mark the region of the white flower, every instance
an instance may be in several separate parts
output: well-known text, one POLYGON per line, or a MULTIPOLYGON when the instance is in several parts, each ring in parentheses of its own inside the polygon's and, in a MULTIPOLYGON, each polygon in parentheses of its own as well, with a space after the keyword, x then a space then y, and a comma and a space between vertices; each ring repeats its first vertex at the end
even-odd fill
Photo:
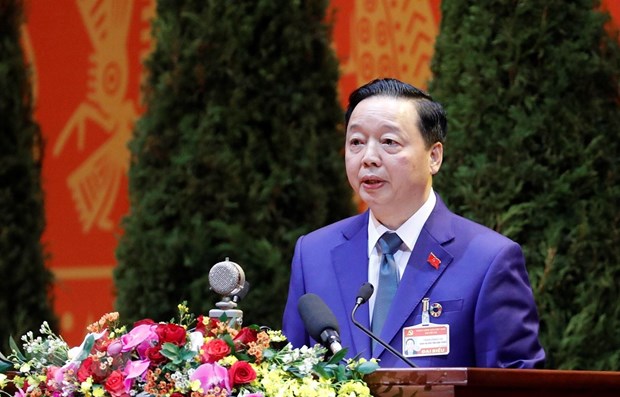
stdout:
POLYGON ((201 332, 196 331, 191 333, 190 332, 189 338, 190 336, 190 350, 195 351, 197 352, 204 343, 204 337, 201 332))

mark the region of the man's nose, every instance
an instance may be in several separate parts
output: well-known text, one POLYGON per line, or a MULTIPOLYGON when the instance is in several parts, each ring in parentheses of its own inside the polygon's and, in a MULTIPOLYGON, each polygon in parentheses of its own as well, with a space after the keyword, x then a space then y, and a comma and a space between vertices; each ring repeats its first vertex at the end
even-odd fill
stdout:
POLYGON ((380 166, 381 162, 379 151, 378 143, 370 141, 372 142, 368 142, 365 148, 363 157, 362 161, 365 167, 371 167, 373 166, 376 167, 380 166))

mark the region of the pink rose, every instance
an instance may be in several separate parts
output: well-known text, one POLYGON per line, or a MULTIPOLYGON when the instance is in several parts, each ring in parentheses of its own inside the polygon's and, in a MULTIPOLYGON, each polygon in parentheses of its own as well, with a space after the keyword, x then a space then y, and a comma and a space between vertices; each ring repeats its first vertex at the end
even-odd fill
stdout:
POLYGON ((104 386, 105 390, 109 393, 114 397, 119 397, 128 396, 128 392, 125 386, 125 378, 120 370, 114 370, 106 380, 104 386))

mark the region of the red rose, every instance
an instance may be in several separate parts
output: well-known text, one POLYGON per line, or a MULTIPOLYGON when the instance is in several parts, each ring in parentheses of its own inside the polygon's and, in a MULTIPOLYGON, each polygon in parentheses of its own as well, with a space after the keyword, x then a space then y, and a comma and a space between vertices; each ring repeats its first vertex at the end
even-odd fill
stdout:
POLYGON ((93 361, 92 357, 88 357, 84 360, 83 360, 78 370, 77 375, 78 379, 80 382, 84 382, 87 378, 93 375, 92 367, 92 363, 93 361))
POLYGON ((174 324, 169 323, 165 324, 160 324, 156 327, 155 332, 158 335, 160 344, 167 343, 165 342, 176 344, 174 345, 180 346, 184 345, 186 341, 186 331, 184 327, 174 324))
POLYGON ((139 320, 135 322, 134 321, 133 328, 134 328, 138 326, 139 325, 145 324, 146 325, 152 325, 156 323, 151 319, 149 318, 144 318, 146 319, 139 320))
POLYGON ((203 315, 199 315, 197 319, 197 324, 195 330, 203 334, 203 336, 212 336, 215 334, 211 331, 217 327, 219 321, 217 319, 206 317, 203 315))
POLYGON ((230 347, 224 340, 220 339, 214 339, 202 346, 202 355, 201 355, 203 363, 212 363, 217 361, 227 356, 231 351, 230 347))
POLYGON ((106 352, 108 348, 112 341, 111 338, 110 340, 107 334, 106 335, 96 340, 94 345, 94 349, 98 352, 106 352))
POLYGON ((167 360, 167 358, 161 354, 161 345, 157 345, 157 346, 150 347, 146 349, 145 354, 146 358, 150 361, 150 367, 154 367, 158 365, 167 360))
POLYGON ((128 395, 128 394, 125 388, 124 381, 124 376, 120 370, 114 370, 106 380, 104 386, 105 390, 110 393, 114 397, 119 397, 128 395))
POLYGON ((78 370, 77 376, 80 381, 81 382, 85 381, 90 375, 95 383, 100 383, 104 380, 107 375, 107 371, 101 369, 100 361, 93 359, 92 355, 83 360, 78 370))
POLYGON ((257 336, 258 332, 256 330, 249 328, 246 327, 241 329, 234 339, 235 344, 239 343, 245 345, 249 344, 250 342, 254 342, 257 340, 257 336))
POLYGON ((228 371, 232 386, 233 387, 237 385, 249 383, 256 379, 256 373, 252 366, 248 362, 242 361, 237 361, 232 365, 228 371))

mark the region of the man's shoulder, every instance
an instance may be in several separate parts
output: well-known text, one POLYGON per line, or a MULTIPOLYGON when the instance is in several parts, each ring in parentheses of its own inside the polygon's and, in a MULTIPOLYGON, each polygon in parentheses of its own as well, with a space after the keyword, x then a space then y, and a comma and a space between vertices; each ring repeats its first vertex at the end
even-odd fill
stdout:
POLYGON ((437 229, 449 228, 449 233, 458 238, 467 238, 486 239, 488 243, 507 244, 515 244, 514 241, 497 231, 472 219, 456 214, 449 209, 442 203, 438 206, 439 212, 432 228, 437 229))
POLYGON ((361 228, 367 226, 368 213, 364 212, 332 223, 312 231, 303 236, 304 240, 308 242, 313 241, 317 241, 330 240, 342 238, 348 238, 353 233, 357 232, 361 228))

